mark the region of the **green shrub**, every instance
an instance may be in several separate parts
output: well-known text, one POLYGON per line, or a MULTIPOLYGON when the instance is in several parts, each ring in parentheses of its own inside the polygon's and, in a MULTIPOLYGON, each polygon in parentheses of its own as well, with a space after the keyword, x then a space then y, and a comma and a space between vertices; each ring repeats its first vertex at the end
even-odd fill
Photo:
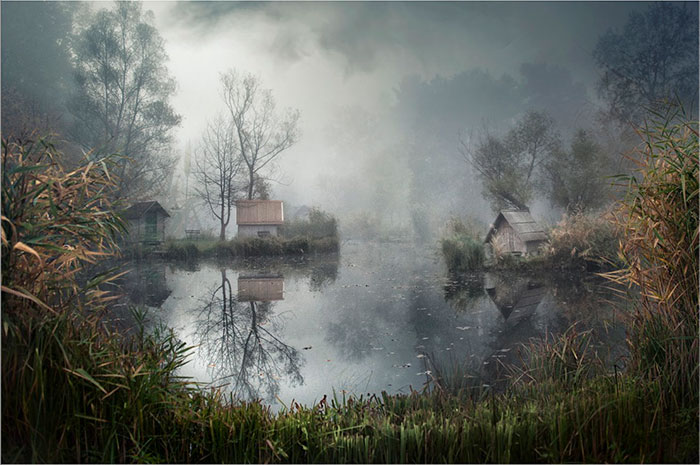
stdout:
POLYGON ((312 239, 319 239, 329 237, 338 237, 338 223, 336 218, 330 214, 315 207, 310 210, 308 219, 296 219, 285 223, 281 228, 280 232, 283 237, 287 238, 306 237, 312 239))
POLYGON ((479 270, 483 267, 485 259, 485 250, 484 245, 478 233, 478 228, 474 222, 465 223, 459 219, 454 218, 448 223, 447 230, 448 237, 441 239, 441 251, 449 272, 463 272, 479 270))

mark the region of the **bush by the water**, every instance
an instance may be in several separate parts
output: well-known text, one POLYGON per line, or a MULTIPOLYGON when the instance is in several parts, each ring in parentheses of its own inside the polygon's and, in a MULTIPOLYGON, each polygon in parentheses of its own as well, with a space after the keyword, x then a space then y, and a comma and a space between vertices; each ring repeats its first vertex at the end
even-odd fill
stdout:
POLYGON ((448 223, 447 230, 448 237, 441 239, 441 250, 447 267, 450 272, 462 272, 478 270, 483 266, 485 258, 485 251, 483 241, 479 235, 478 230, 478 226, 471 222, 466 223, 458 219, 454 218, 448 223))
POLYGON ((308 218, 299 218, 286 222, 281 228, 280 232, 283 237, 288 238, 306 237, 311 239, 334 238, 338 238, 338 223, 336 218, 330 214, 314 207, 309 212, 308 218))
POLYGON ((565 214, 560 222, 555 225, 549 232, 549 238, 544 250, 544 255, 549 265, 567 268, 575 268, 585 270, 595 270, 616 268, 620 266, 618 251, 620 240, 620 235, 612 221, 611 214, 598 215, 580 213, 565 214))

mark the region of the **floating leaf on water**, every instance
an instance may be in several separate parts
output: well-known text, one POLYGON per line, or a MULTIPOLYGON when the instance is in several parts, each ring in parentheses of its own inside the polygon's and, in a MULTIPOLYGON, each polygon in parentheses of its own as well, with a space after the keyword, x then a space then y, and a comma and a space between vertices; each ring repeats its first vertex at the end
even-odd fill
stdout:
POLYGON ((302 348, 304 349, 302 350, 308 350, 312 349, 312 346, 307 346, 302 348))
POLYGON ((423 354, 419 354, 415 357, 420 358, 425 358, 425 355, 423 354))

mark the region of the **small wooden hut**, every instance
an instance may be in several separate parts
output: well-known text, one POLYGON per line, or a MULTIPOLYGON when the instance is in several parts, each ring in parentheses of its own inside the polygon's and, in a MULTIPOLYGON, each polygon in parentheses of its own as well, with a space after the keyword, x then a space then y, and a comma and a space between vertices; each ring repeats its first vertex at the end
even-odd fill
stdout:
POLYGON ((132 243, 139 243, 147 245, 156 245, 162 243, 165 239, 165 220, 170 217, 167 211, 156 201, 137 202, 123 212, 123 218, 128 221, 128 226, 129 232, 127 238, 127 242, 132 243))
POLYGON ((236 202, 236 218, 239 237, 256 237, 277 236, 279 227, 284 223, 284 215, 283 202, 279 200, 240 200, 236 202))
POLYGON ((283 300, 284 288, 284 278, 280 275, 256 275, 254 276, 239 276, 238 281, 238 300, 242 302, 248 302, 252 301, 261 302, 265 302, 283 300))
POLYGON ((491 245, 492 249, 501 253, 510 253, 518 255, 531 255, 539 253, 540 248, 546 240, 546 235, 542 227, 534 220, 529 211, 519 211, 505 210, 500 212, 487 234, 485 243, 491 245))

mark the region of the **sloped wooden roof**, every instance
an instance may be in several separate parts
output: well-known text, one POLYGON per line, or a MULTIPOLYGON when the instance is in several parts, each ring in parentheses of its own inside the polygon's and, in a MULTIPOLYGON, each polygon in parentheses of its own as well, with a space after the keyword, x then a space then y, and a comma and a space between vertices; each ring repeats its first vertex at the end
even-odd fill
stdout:
POLYGON ((240 200, 236 202, 237 224, 240 225, 282 225, 284 222, 283 201, 279 200, 240 200))
POLYGON ((122 215, 122 217, 129 220, 134 219, 138 219, 144 216, 147 212, 151 212, 156 211, 160 212, 166 217, 170 217, 167 211, 156 201, 147 201, 143 202, 139 202, 135 203, 125 210, 122 215))
POLYGON ((529 211, 511 211, 505 210, 500 212, 496 220, 486 236, 485 242, 489 242, 500 226, 505 220, 516 232, 523 242, 542 241, 546 240, 546 235, 543 228, 534 220, 529 211))

